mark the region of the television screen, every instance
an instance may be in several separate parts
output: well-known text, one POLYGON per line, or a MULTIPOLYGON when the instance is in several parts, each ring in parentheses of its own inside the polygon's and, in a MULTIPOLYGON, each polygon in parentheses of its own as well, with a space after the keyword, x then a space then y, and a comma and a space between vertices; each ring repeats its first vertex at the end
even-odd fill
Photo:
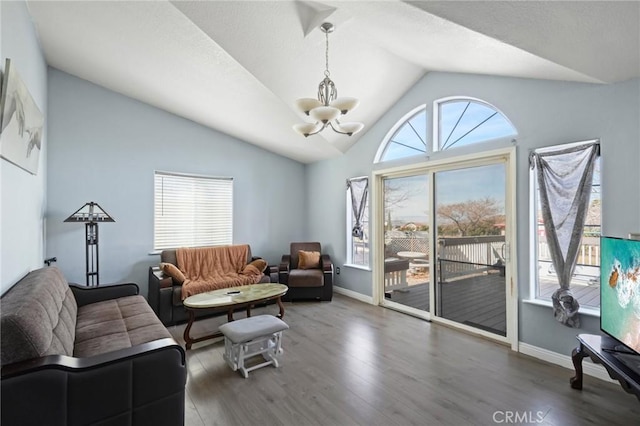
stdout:
POLYGON ((637 353, 640 353, 640 241, 609 237, 601 237, 601 280, 600 284, 601 302, 601 311, 600 322, 601 330, 637 353))

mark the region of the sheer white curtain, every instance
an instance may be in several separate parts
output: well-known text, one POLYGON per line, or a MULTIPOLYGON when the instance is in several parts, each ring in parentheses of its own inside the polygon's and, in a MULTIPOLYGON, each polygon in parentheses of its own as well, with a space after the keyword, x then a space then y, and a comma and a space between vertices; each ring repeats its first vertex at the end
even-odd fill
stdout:
POLYGON ((592 186, 594 166, 599 153, 599 142, 592 142, 553 151, 533 152, 530 157, 530 165, 536 169, 537 181, 539 187, 540 201, 546 236, 552 261, 558 278, 560 287, 552 296, 554 318, 568 327, 580 327, 579 306, 570 289, 571 280, 577 261, 592 186))

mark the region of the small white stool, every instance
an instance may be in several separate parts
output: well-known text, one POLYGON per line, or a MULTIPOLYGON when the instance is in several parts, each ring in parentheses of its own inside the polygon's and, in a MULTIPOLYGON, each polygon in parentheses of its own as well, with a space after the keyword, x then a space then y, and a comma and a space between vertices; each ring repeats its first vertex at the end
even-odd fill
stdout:
POLYGON ((218 327, 225 339, 225 352, 223 356, 233 371, 240 370, 245 379, 250 371, 269 365, 279 366, 278 356, 282 353, 281 341, 282 331, 290 328, 285 322, 274 316, 268 315, 260 315, 230 322, 218 327), (245 368, 245 360, 260 354, 264 357, 265 362, 245 368))

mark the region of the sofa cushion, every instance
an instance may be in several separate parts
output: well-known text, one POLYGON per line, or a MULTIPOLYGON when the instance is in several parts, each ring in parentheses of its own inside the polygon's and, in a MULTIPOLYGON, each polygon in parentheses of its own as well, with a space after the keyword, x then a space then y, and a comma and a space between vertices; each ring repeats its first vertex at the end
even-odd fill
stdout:
POLYGON ((175 265, 171 263, 167 263, 161 262, 159 266, 163 273, 168 276, 172 278, 179 285, 183 284, 186 278, 180 269, 175 265))
POLYGON ((324 286, 324 275, 322 270, 318 269, 294 269, 289 272, 289 275, 287 285, 290 287, 320 287, 324 286))
POLYGON ((314 251, 306 251, 300 250, 298 253, 298 269, 315 269, 320 268, 320 260, 321 256, 320 252, 314 251))
POLYGON ((263 273, 267 267, 267 262, 263 259, 256 259, 251 262, 248 264, 254 266, 255 268, 259 270, 260 273, 263 273))
POLYGON ((263 273, 267 266, 267 262, 262 259, 257 259, 246 265, 240 273, 240 274, 245 275, 249 275, 261 277, 263 273))
POLYGON ((160 257, 160 261, 163 263, 169 263, 173 264, 177 266, 177 258, 176 251, 175 249, 173 250, 163 250, 161 253, 160 257))
POLYGON ((72 355, 75 336, 77 305, 74 297, 63 274, 55 267, 47 267, 30 272, 7 292, 1 299, 1 340, 0 344, 2 365, 14 363, 19 361, 51 355, 72 355))
POLYGON ((170 338, 171 336, 167 329, 159 322, 155 314, 146 301, 142 296, 136 295, 91 304, 78 308, 75 345, 73 354, 77 357, 87 357, 125 348, 163 338, 170 338))

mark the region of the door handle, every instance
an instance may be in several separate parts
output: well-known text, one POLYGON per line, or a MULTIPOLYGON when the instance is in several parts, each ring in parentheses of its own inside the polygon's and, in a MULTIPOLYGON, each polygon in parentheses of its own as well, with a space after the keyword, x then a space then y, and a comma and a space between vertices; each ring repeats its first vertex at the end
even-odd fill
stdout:
POLYGON ((509 243, 503 243, 501 247, 501 255, 505 262, 507 262, 510 260, 509 257, 510 248, 509 243))

